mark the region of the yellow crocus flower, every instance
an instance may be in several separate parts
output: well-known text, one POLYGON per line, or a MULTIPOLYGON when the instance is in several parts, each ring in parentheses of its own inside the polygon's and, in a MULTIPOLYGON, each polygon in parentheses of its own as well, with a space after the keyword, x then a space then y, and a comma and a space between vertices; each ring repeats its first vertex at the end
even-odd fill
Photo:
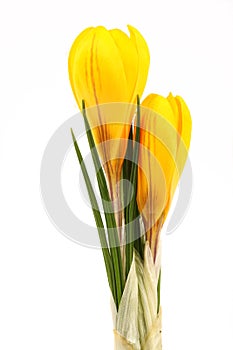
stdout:
POLYGON ((172 107, 174 114, 176 118, 177 131, 178 135, 177 144, 177 151, 175 159, 176 168, 175 166, 170 188, 169 197, 165 210, 165 217, 166 217, 170 207, 171 203, 173 197, 181 175, 183 171, 186 161, 188 154, 188 152, 190 145, 192 126, 192 121, 191 117, 190 112, 185 102, 182 97, 178 96, 175 97, 170 93, 167 99, 168 99, 172 107))
POLYGON ((68 62, 70 82, 71 86, 79 107, 81 107, 81 103, 84 98, 87 107, 93 106, 100 104, 114 102, 135 102, 137 93, 141 97, 146 83, 149 65, 149 51, 146 42, 137 29, 129 25, 130 38, 122 31, 117 29, 109 30, 101 26, 88 28, 81 33, 75 40, 71 48, 68 62))
POLYGON ((167 98, 155 94, 151 94, 142 102, 140 141, 138 180, 137 202, 144 221, 147 239, 149 241, 152 253, 155 259, 158 240, 160 231, 166 217, 177 185, 187 158, 191 135, 191 118, 190 113, 183 99, 179 96, 173 97, 171 93, 167 98))
POLYGON ((137 29, 128 25, 130 36, 118 29, 108 30, 102 26, 86 28, 75 40, 71 48, 69 56, 68 65, 70 81, 73 92, 80 109, 84 99, 86 107, 94 107, 87 109, 87 117, 101 158, 110 184, 110 188, 113 187, 120 176, 121 169, 126 150, 128 136, 133 115, 132 111, 129 107, 123 105, 116 107, 116 103, 112 108, 102 106, 100 105, 113 102, 130 103, 135 103, 137 95, 141 96, 145 86, 147 78, 150 60, 148 47, 144 39, 137 29))

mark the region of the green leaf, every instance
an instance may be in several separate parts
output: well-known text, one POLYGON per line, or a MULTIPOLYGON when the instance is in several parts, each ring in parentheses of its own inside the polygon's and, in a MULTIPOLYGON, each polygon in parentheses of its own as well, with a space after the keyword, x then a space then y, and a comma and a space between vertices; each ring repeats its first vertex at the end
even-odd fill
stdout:
POLYGON ((107 273, 108 280, 113 297, 116 303, 117 302, 117 298, 114 271, 113 265, 110 253, 108 248, 108 244, 105 231, 104 226, 97 202, 91 182, 80 150, 76 139, 72 129, 71 130, 72 137, 75 149, 81 168, 84 178, 89 196, 92 207, 92 209, 96 224, 98 232, 105 264, 107 273))
POLYGON ((87 118, 85 106, 85 102, 82 101, 83 114, 86 130, 88 140, 96 172, 97 179, 103 206, 107 229, 108 235, 109 245, 115 278, 117 299, 116 305, 117 311, 119 306, 123 292, 125 283, 123 273, 123 267, 119 240, 117 227, 115 217, 113 211, 112 205, 105 176, 96 148, 94 140, 87 118))
POLYGON ((157 292, 158 300, 157 313, 159 313, 160 305, 160 301, 161 287, 161 270, 160 268, 159 279, 158 278, 157 292))
POLYGON ((133 150, 133 156, 131 168, 130 179, 131 186, 129 188, 128 195, 128 199, 127 203, 129 203, 126 209, 125 213, 126 233, 126 259, 125 274, 127 278, 131 265, 133 257, 133 252, 135 237, 134 233, 137 228, 133 222, 138 216, 138 211, 136 198, 137 194, 137 185, 138 163, 139 148, 140 136, 140 101, 138 96, 137 98, 137 102, 136 125, 136 129, 135 140, 133 150))
POLYGON ((141 227, 140 218, 140 214, 138 208, 137 206, 137 208, 136 217, 134 225, 135 226, 134 231, 135 232, 137 233, 137 237, 134 241, 134 247, 139 254, 142 260, 144 259, 144 251, 145 241, 145 237, 144 233, 142 236, 141 227))

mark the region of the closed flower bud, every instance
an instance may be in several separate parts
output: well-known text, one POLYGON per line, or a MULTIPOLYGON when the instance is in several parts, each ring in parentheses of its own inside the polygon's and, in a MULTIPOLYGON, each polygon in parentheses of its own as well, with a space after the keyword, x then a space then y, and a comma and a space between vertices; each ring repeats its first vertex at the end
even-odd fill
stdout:
POLYGON ((160 231, 169 210, 173 196, 187 158, 191 135, 191 117, 187 106, 182 98, 178 96, 174 98, 171 93, 167 98, 154 94, 150 94, 142 103, 140 141, 137 201, 139 209, 142 215, 145 227, 147 238, 150 244, 152 252, 155 258, 157 244, 160 231))
POLYGON ((85 29, 75 40, 70 51, 68 63, 70 82, 76 100, 80 108, 84 99, 86 107, 94 107, 92 108, 87 108, 87 117, 101 158, 111 187, 114 187, 116 182, 119 178, 126 150, 130 127, 135 109, 126 104, 136 102, 137 95, 141 96, 145 86, 147 78, 149 66, 149 51, 146 42, 139 32, 131 26, 128 26, 130 37, 119 29, 109 30, 101 26, 94 28, 93 27, 85 29), (122 102, 121 106, 103 107, 102 104, 108 104, 113 102, 122 102))

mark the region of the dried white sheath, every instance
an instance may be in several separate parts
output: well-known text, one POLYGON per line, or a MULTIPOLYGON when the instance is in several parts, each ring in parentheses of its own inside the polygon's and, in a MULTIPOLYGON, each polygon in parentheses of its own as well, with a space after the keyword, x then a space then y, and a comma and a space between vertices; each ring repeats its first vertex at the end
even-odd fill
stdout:
POLYGON ((162 350, 161 333, 161 308, 158 313, 158 303, 157 288, 160 270, 160 247, 154 264, 149 244, 146 242, 144 256, 144 262, 135 250, 133 260, 119 308, 118 313, 113 309, 114 326, 115 350, 162 350))

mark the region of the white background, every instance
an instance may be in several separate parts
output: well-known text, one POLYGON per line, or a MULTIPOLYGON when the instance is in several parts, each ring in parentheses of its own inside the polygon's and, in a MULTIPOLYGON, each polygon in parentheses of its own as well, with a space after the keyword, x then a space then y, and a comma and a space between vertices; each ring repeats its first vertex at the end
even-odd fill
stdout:
MULTIPOLYGON (((0 176, 1 225, 0 250, 0 350, 35 350, 113 349, 111 316, 109 302, 109 294, 101 251, 81 247, 62 236, 51 223, 44 210, 40 194, 39 181, 40 163, 45 146, 55 129, 68 118, 78 111, 69 84, 67 70, 67 58, 70 46, 77 34, 87 26, 101 24, 109 28, 116 27, 126 30, 126 24, 131 24, 138 28, 147 40, 151 53, 151 67, 146 93, 155 92, 166 95, 171 91, 184 97, 191 109, 193 121, 193 135, 190 155, 194 174, 193 198, 189 211, 183 223, 174 234, 163 238, 163 276, 162 293, 163 315, 163 341, 165 350, 223 349, 228 350, 233 349, 233 248, 232 231, 233 204, 233 0, 159 1, 81 1, 20 1, 1 1, 0 10, 1 61, 0 68, 1 167, 0 176)), ((75 159, 63 179, 68 193, 73 193, 73 203, 80 201, 77 188, 69 178, 73 179, 78 166, 75 159)))

